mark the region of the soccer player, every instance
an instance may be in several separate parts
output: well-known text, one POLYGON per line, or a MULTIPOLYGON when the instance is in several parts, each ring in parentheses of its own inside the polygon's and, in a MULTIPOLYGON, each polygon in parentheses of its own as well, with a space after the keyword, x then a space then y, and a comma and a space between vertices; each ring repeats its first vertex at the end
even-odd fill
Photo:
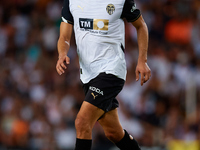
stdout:
POLYGON ((73 28, 74 28, 75 36, 77 47, 77 52, 79 57, 80 69, 80 76, 85 94, 85 98, 75 120, 75 127, 77 136, 75 150, 90 150, 92 142, 92 128, 97 120, 103 128, 104 131, 107 138, 114 143, 122 150, 140 150, 138 144, 134 138, 129 135, 127 131, 123 129, 119 121, 117 112, 118 102, 115 98, 122 89, 125 81, 127 70, 124 55, 124 37, 125 32, 123 19, 125 19, 129 22, 136 28, 137 32, 139 52, 138 61, 136 69, 136 80, 139 80, 139 73, 141 78, 141 85, 148 81, 151 75, 151 71, 147 64, 148 34, 148 30, 146 24, 143 19, 139 9, 137 9, 134 0, 108 0, 104 1, 96 0, 64 0, 64 3, 62 11, 62 22, 60 26, 60 36, 58 42, 58 52, 59 56, 56 67, 58 74, 62 75, 67 67, 64 62, 67 64, 71 63, 69 57, 67 56, 70 45, 70 41, 73 28))

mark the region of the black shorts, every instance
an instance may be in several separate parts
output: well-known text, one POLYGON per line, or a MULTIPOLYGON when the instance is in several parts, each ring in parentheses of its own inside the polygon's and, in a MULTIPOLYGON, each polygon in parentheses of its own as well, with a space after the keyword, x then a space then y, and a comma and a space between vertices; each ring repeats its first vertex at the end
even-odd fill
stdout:
POLYGON ((85 100, 83 101, 86 101, 103 110, 106 112, 107 112, 118 107, 119 105, 118 100, 117 102, 116 97, 123 87, 125 82, 123 79, 119 78, 116 76, 111 74, 101 73, 96 77, 86 84, 83 84, 83 88, 85 95, 85 100))

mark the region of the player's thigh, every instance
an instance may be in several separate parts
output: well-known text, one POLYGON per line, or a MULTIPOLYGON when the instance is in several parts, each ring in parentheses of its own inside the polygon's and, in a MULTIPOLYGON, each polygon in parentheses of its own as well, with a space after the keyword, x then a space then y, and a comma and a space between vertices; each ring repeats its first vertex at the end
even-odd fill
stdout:
POLYGON ((110 111, 104 114, 98 121, 103 128, 104 131, 106 136, 109 138, 109 137, 113 138, 113 136, 115 140, 120 140, 124 136, 124 132, 119 120, 117 109, 117 108, 115 109, 110 111))
POLYGON ((92 126, 93 128, 93 126, 98 119, 104 114, 104 111, 101 109, 85 101, 83 101, 83 103, 77 115, 75 123, 78 124, 87 124, 91 127, 92 126))

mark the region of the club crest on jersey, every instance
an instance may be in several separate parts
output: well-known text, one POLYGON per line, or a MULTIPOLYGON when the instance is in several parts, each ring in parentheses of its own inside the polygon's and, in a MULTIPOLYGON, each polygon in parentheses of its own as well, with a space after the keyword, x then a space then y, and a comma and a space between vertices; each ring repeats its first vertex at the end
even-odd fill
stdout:
POLYGON ((110 15, 112 15, 113 14, 115 10, 115 6, 112 4, 108 4, 106 8, 107 13, 110 15))

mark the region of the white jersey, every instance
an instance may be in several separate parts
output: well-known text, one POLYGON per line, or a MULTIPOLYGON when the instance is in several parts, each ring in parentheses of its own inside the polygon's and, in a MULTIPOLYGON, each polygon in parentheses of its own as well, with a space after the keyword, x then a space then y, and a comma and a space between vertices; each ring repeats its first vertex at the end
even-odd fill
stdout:
POLYGON ((74 29, 77 47, 77 52, 79 57, 80 69, 80 77, 83 83, 88 83, 92 79, 96 77, 99 73, 104 72, 116 75, 116 76, 125 80, 127 71, 125 59, 124 54, 124 42, 125 35, 124 23, 122 18, 126 18, 128 22, 132 22, 138 19, 140 15, 140 11, 137 9, 133 0, 109 0, 105 1, 95 0, 64 0, 64 5, 62 11, 62 20, 67 23, 74 24, 74 29))

